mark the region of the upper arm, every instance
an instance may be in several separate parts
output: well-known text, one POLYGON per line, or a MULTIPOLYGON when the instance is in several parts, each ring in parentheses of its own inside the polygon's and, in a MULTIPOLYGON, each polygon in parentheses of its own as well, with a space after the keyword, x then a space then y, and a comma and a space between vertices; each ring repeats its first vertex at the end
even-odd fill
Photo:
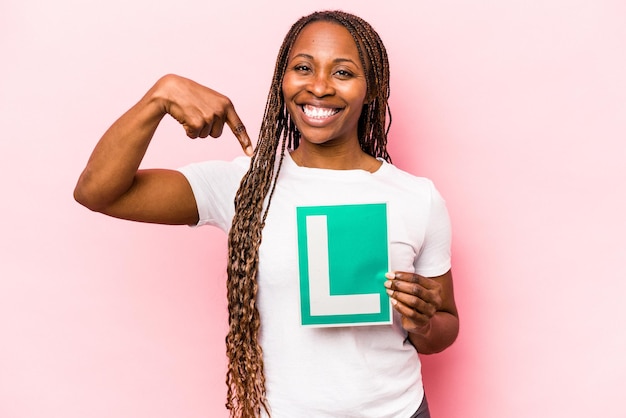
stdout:
POLYGON ((142 222, 178 225, 190 225, 198 223, 198 211, 196 201, 190 185, 185 176, 178 171, 163 169, 150 169, 146 170, 139 170, 134 177, 131 187, 117 199, 96 211, 118 218, 142 222))

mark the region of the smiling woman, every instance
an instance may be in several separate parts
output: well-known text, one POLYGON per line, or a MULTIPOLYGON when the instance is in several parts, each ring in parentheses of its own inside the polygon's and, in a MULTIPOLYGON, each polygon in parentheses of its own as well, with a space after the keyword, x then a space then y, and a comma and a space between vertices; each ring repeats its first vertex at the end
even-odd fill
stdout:
POLYGON ((226 341, 229 360, 227 405, 234 417, 429 417, 418 354, 438 352, 452 344, 458 334, 458 315, 453 296, 450 254, 450 225, 444 201, 429 180, 415 177, 393 166, 386 149, 388 124, 389 70, 386 51, 375 29, 358 17, 340 11, 314 13, 298 20, 289 30, 281 47, 256 148, 252 150, 251 141, 231 101, 218 92, 176 75, 163 76, 139 101, 109 128, 96 146, 75 188, 75 198, 86 207, 116 217, 154 223, 214 225, 229 233, 228 275, 229 331, 226 341), (137 170, 161 120, 168 114, 177 120, 190 138, 221 135, 225 123, 232 130, 247 155, 230 162, 210 161, 187 166, 177 170, 137 170), (327 300, 360 300, 364 298, 337 298, 336 282, 356 284, 343 292, 354 297, 366 283, 368 297, 381 312, 390 305, 388 320, 375 325, 363 307, 340 306, 343 317, 340 327, 329 327, 328 318, 317 318, 325 327, 310 327, 300 319, 315 312, 304 312, 312 288, 323 288, 327 300), (310 230, 308 218, 300 223, 296 214, 312 208, 319 225, 328 225, 328 233, 310 230), (386 262, 382 271, 371 267, 364 246, 376 248, 386 262), (301 285, 323 266, 326 282, 317 287, 301 285), (381 217, 359 217, 373 206, 384 208, 381 217), (334 214, 340 212, 346 221, 333 224, 334 214), (338 241, 344 243, 339 251, 331 246, 338 241), (346 268, 345 258, 350 258, 351 269, 346 268), (369 229, 383 232, 368 236, 369 229))
POLYGON ((336 23, 322 21, 312 23, 304 28, 293 45, 288 62, 288 66, 283 78, 282 89, 286 106, 301 135, 302 141, 292 155, 299 165, 318 168, 348 169, 380 166, 374 158, 359 147, 357 132, 358 124, 367 95, 367 84, 364 67, 359 56, 359 51, 354 40, 348 30, 336 23))

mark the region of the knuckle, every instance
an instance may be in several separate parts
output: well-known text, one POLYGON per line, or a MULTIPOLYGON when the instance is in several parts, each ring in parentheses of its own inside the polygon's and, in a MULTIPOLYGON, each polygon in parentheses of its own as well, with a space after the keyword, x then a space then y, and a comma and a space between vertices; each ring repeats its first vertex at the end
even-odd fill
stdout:
POLYGON ((240 122, 234 126, 233 131, 236 135, 240 135, 244 133, 246 133, 246 129, 244 125, 240 122))
POLYGON ((234 107, 232 101, 226 96, 221 95, 220 100, 222 109, 229 109, 234 107))
POLYGON ((210 132, 211 137, 216 138, 220 136, 221 136, 222 132, 223 132, 222 125, 218 126, 213 125, 215 126, 213 128, 210 132))
POLYGON ((422 288, 418 285, 414 284, 412 287, 412 293, 418 297, 419 298, 421 298, 423 294, 422 293, 422 288))
POLYGON ((413 311, 408 315, 407 316, 408 319, 412 321, 411 322, 415 323, 419 321, 419 316, 417 313, 413 311))
POLYGON ((426 316, 416 311, 412 319, 414 323, 418 324, 421 326, 428 320, 426 316))
MULTIPOLYGON (((193 116, 188 117, 186 122, 188 126, 192 129, 198 129, 202 128, 205 124, 205 118, 202 117, 197 115, 193 115, 193 116)), ((211 120, 207 120, 208 123, 211 120)))

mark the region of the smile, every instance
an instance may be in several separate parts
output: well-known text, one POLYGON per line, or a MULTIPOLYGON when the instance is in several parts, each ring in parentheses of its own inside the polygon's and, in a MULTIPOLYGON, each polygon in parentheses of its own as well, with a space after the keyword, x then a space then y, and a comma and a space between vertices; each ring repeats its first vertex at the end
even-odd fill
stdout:
POLYGON ((332 116, 339 113, 340 109, 334 108, 329 108, 319 107, 308 105, 303 105, 302 108, 305 115, 310 118, 317 119, 324 119, 332 116))

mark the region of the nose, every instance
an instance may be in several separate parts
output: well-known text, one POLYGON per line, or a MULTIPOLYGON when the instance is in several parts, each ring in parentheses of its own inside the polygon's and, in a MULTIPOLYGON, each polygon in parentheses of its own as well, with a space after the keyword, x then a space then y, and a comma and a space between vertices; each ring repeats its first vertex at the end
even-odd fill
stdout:
POLYGON ((335 90, 331 79, 329 75, 321 73, 318 73, 311 77, 308 87, 308 90, 317 97, 322 97, 335 94, 335 90))

